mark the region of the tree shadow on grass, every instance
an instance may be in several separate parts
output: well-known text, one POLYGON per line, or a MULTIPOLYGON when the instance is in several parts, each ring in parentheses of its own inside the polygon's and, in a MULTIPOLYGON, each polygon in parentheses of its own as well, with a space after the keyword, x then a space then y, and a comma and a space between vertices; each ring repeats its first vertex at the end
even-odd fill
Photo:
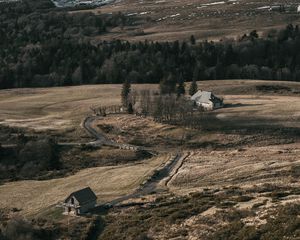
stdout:
POLYGON ((264 104, 249 104, 235 103, 237 104, 227 103, 229 104, 224 104, 223 108, 234 108, 243 107, 256 106, 260 106, 264 104))

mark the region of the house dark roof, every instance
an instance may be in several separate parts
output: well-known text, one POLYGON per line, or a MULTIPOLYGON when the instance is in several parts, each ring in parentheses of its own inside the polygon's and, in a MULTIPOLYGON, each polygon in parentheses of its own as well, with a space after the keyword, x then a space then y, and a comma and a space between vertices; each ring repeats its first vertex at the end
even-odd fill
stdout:
POLYGON ((76 191, 70 194, 68 198, 66 198, 65 202, 67 202, 71 196, 75 197, 80 204, 81 204, 92 201, 96 200, 97 198, 95 194, 91 189, 90 187, 86 187, 86 188, 76 191))

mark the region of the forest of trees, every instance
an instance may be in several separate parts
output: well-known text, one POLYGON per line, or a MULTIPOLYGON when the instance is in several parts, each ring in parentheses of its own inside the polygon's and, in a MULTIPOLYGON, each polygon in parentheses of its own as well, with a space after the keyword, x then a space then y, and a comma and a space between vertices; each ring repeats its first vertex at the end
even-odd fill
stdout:
POLYGON ((107 83, 122 83, 126 81, 133 83, 166 83, 166 91, 176 91, 176 84, 188 81, 208 79, 267 79, 300 81, 300 32, 298 26, 289 25, 280 31, 273 30, 261 37, 254 31, 235 40, 225 40, 218 42, 212 42, 204 41, 196 44, 194 36, 187 42, 144 42, 132 43, 118 40, 93 44, 91 40, 96 36, 106 33, 112 27, 129 25, 134 24, 135 19, 122 14, 106 15, 96 15, 89 13, 74 13, 70 14, 63 10, 54 9, 46 0, 41 1, 39 7, 31 3, 32 0, 25 0, 19 3, 9 4, 1 4, 0 9, 0 88, 29 87, 43 87, 88 84, 107 83))
POLYGON ((58 153, 59 151, 57 143, 51 138, 45 138, 41 137, 37 139, 28 139, 22 135, 20 135, 17 146, 10 148, 2 148, 0 145, 0 184, 3 180, 12 179, 16 180, 19 179, 28 179, 37 178, 44 173, 44 175, 47 171, 51 171, 60 169, 61 167, 60 157, 58 153))

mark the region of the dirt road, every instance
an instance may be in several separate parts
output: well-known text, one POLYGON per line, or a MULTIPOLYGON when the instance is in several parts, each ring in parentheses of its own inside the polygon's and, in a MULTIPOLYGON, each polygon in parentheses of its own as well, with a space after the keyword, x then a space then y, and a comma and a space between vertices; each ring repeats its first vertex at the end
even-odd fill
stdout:
MULTIPOLYGON (((122 197, 117 198, 105 204, 109 206, 113 206, 127 200, 140 197, 144 195, 150 194, 153 192, 166 190, 158 187, 159 183, 162 181, 166 187, 168 183, 172 178, 178 172, 179 168, 183 165, 183 161, 191 154, 189 153, 183 154, 178 152, 165 166, 158 170, 151 176, 148 179, 142 186, 132 193, 122 197)), ((133 150, 146 150, 145 148, 138 146, 123 144, 116 143, 110 140, 103 134, 97 131, 93 126, 93 122, 101 118, 102 117, 96 116, 90 116, 85 119, 83 123, 83 127, 94 137, 96 138, 95 144, 111 146, 133 150)), ((147 149, 148 152, 152 150, 147 149)))
POLYGON ((153 155, 157 155, 158 154, 150 149, 140 146, 133 145, 129 144, 119 143, 113 141, 109 139, 103 134, 97 131, 93 126, 93 122, 102 118, 103 117, 97 116, 90 116, 86 118, 83 123, 83 127, 94 137, 95 137, 96 141, 90 142, 86 144, 90 145, 102 146, 101 145, 116 147, 122 149, 132 150, 135 151, 142 150, 147 151, 153 155))
POLYGON ((156 192, 158 183, 164 178, 168 176, 168 173, 172 170, 172 166, 174 166, 177 161, 181 158, 181 155, 176 155, 165 167, 158 171, 147 180, 141 187, 131 194, 119 198, 107 203, 109 205, 113 206, 118 204, 124 201, 131 199, 140 197, 144 195, 150 194, 154 192, 156 192))
POLYGON ((122 202, 130 199, 139 198, 145 195, 147 195, 153 193, 166 191, 168 189, 161 187, 164 186, 159 184, 162 182, 167 183, 173 176, 173 175, 177 173, 179 169, 182 165, 183 160, 187 158, 190 154, 191 153, 181 154, 183 153, 178 153, 162 168, 154 173, 142 186, 132 193, 122 197, 116 199, 107 203, 106 202, 106 206, 114 206, 119 204, 122 202))

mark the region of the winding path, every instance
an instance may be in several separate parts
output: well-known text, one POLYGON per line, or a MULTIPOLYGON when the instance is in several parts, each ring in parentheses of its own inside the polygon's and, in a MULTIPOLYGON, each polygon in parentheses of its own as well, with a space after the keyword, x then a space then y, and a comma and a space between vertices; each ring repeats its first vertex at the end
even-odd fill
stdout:
POLYGON ((148 179, 145 183, 141 185, 141 187, 136 190, 132 193, 122 197, 118 198, 107 203, 108 205, 113 206, 114 206, 126 200, 137 198, 159 191, 164 191, 164 189, 159 188, 159 184, 164 178, 168 177, 168 175, 176 164, 182 157, 181 154, 177 154, 176 156, 172 157, 168 164, 161 169, 157 171, 150 177, 148 179))
MULTIPOLYGON (((186 153, 184 154, 179 152, 174 156, 173 156, 165 166, 158 170, 153 173, 153 175, 148 178, 146 182, 142 184, 140 188, 139 188, 132 193, 116 199, 106 203, 105 205, 110 206, 114 206, 124 201, 134 198, 138 198, 144 195, 147 195, 157 191, 164 191, 168 188, 168 184, 177 173, 182 166, 184 161, 191 153, 186 153)), ((150 152, 152 150, 137 146, 126 144, 121 144, 114 142, 110 140, 104 135, 96 130, 93 126, 94 121, 103 118, 98 116, 89 116, 83 121, 83 126, 92 136, 96 138, 96 141, 88 143, 95 145, 102 145, 118 147, 123 149, 138 150, 146 150, 150 152)))
POLYGON ((93 128, 92 123, 96 120, 101 119, 101 117, 95 116, 90 116, 86 118, 83 123, 83 126, 87 132, 89 132, 94 138, 95 136, 96 141, 92 142, 88 143, 90 144, 99 145, 110 145, 114 143, 107 138, 107 137, 100 133, 95 129, 93 128))
POLYGON ((140 146, 133 145, 129 144, 119 143, 113 141, 107 138, 106 136, 99 132, 94 128, 93 127, 92 123, 96 120, 102 119, 104 117, 94 116, 90 116, 86 118, 83 123, 83 127, 94 137, 95 137, 96 141, 90 142, 89 141, 88 145, 100 146, 102 145, 116 147, 122 149, 134 150, 135 151, 139 150, 143 150, 147 151, 153 155, 157 155, 156 154, 153 150, 140 146))

